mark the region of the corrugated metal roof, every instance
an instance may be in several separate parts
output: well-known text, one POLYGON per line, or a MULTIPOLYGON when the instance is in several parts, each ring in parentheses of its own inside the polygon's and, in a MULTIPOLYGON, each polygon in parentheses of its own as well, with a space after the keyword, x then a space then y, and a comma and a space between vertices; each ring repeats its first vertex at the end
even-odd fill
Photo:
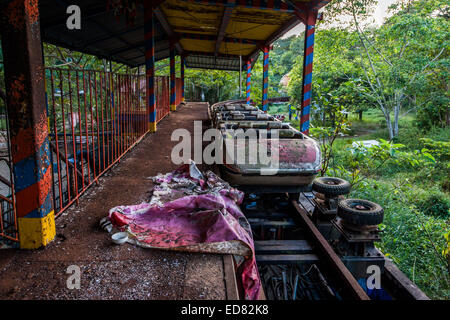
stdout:
POLYGON ((239 58, 231 57, 218 57, 202 55, 195 55, 193 54, 186 57, 185 60, 186 67, 193 68, 201 68, 223 70, 239 70, 240 63, 239 58))
MULTIPOLYGON (((180 0, 165 0, 158 8, 155 30, 155 56, 157 60, 169 57, 169 36, 177 41, 177 54, 186 54, 186 67, 231 70, 239 70, 239 60, 242 56, 244 69, 246 60, 258 56, 261 46, 270 44, 301 21, 292 11, 295 7, 299 8, 308 5, 318 8, 326 4, 328 0, 180 0)), ((124 17, 117 17, 107 8, 108 0, 39 0, 41 27, 43 41, 115 61, 134 67, 145 63, 143 0, 137 0, 138 4, 133 25, 127 25, 124 17), (81 30, 68 30, 66 26, 67 14, 67 6, 76 4, 81 8, 81 30)))

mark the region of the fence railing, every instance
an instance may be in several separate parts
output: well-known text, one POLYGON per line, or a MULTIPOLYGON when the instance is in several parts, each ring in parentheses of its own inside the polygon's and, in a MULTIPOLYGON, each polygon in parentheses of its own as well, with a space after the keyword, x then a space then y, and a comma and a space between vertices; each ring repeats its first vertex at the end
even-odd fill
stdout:
POLYGON ((156 115, 157 123, 161 120, 167 115, 169 114, 170 110, 170 91, 169 84, 170 86, 170 81, 169 77, 165 76, 155 76, 155 94, 157 114, 156 115))
POLYGON ((176 94, 175 105, 177 106, 181 103, 182 99, 182 79, 180 78, 176 78, 175 87, 176 94))
MULTIPOLYGON (((118 161, 145 136, 149 129, 149 112, 146 101, 146 80, 144 75, 121 74, 101 71, 60 68, 45 68, 47 112, 49 131, 49 138, 52 160, 53 203, 56 217, 76 201, 106 171, 118 161)), ((0 154, 0 237, 18 242, 17 221, 15 210, 14 188, 9 155, 9 138, 4 143, 5 155, 0 154)), ((170 101, 169 76, 156 76, 155 81, 155 90, 157 123, 170 113, 170 101)), ((181 79, 176 79, 177 104, 181 103, 181 79)), ((2 108, 6 111, 2 121, 2 132, 8 135, 6 108, 2 108)))
MULTIPOLYGON (((69 206, 108 169, 113 165, 143 137, 149 131, 149 111, 146 105, 146 85, 145 76, 130 75, 88 70, 78 70, 47 68, 47 99, 49 120, 50 146, 52 151, 54 208, 57 216, 69 206)), ((155 93, 158 122, 169 113, 169 77, 161 76, 155 79, 155 93)))
POLYGON ((47 83, 46 87, 49 127, 49 137, 53 168, 53 202, 56 215, 63 211, 74 202, 78 200, 79 196, 108 169, 120 159, 148 130, 148 113, 145 103, 145 76, 139 76, 88 70, 46 68, 47 83))
MULTIPOLYGON (((2 121, 0 149, 0 237, 14 242, 18 241, 17 222, 14 193, 14 184, 12 174, 10 151, 8 132, 6 128, 3 128, 3 125, 7 126, 7 122, 2 121)), ((7 119, 6 115, 2 119, 7 119)))

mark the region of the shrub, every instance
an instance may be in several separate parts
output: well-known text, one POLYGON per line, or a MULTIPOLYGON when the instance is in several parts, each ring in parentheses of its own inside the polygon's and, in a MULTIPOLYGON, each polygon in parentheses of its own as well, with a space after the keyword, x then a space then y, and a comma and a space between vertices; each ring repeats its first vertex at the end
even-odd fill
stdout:
POLYGON ((437 191, 432 192, 427 192, 427 196, 422 200, 418 201, 417 205, 421 212, 425 214, 441 218, 450 218, 450 201, 443 192, 437 191))
POLYGON ((423 106, 418 109, 417 116, 417 126, 422 129, 427 131, 436 126, 441 127, 445 127, 447 119, 447 108, 450 103, 450 99, 444 95, 436 94, 430 96, 430 100, 423 106))

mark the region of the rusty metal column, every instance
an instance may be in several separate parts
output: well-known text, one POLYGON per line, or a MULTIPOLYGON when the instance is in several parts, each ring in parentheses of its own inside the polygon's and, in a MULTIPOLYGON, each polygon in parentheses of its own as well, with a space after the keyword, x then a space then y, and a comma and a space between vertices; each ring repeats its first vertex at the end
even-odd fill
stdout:
POLYGON ((301 132, 307 134, 309 133, 310 120, 311 97, 312 82, 313 60, 314 42, 315 26, 317 18, 317 12, 313 11, 308 11, 306 17, 304 50, 303 73, 302 100, 301 112, 300 129, 301 132))
POLYGON ((181 55, 181 58, 180 65, 181 63, 180 70, 181 84, 182 88, 181 92, 182 96, 181 98, 181 102, 185 102, 185 74, 184 76, 185 68, 185 59, 184 55, 181 55))
POLYGON ((154 45, 154 26, 153 3, 150 1, 144 1, 144 12, 145 20, 144 24, 145 40, 145 55, 146 77, 146 94, 147 108, 149 111, 149 132, 156 132, 157 123, 156 114, 155 87, 155 68, 154 45))
POLYGON ((263 49, 263 78, 262 99, 262 110, 266 112, 268 108, 268 78, 269 58, 269 46, 265 46, 263 49))
POLYGON ((170 45, 170 111, 176 111, 176 81, 175 76, 176 78, 175 71, 175 50, 174 45, 172 42, 170 45))
POLYGON ((52 169, 49 143, 44 81, 44 71, 41 47, 38 1, 16 0, 3 3, 0 8, 1 15, 0 22, 1 37, 4 60, 6 89, 11 145, 11 155, 13 164, 14 188, 16 199, 16 210, 18 221, 20 247, 26 249, 34 249, 48 244, 55 236, 55 225, 52 201, 52 169))

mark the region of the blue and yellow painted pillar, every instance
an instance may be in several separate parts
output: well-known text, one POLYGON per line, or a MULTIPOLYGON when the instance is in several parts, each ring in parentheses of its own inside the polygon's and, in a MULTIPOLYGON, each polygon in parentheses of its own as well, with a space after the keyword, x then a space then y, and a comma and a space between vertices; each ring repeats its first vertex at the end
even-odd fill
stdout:
POLYGON ((246 79, 246 104, 249 105, 250 103, 251 97, 250 99, 251 91, 251 78, 252 64, 252 60, 248 60, 246 63, 247 76, 246 79))
POLYGON ((185 102, 185 56, 183 55, 181 55, 180 66, 181 64, 180 68, 181 86, 182 86, 181 91, 182 96, 181 98, 181 102, 185 102))
POLYGON ((170 48, 170 111, 176 111, 176 87, 175 62, 175 50, 174 45, 171 41, 170 48))
POLYGON ((317 12, 313 11, 308 11, 306 15, 305 41, 304 48, 303 82, 302 91, 302 103, 301 110, 300 129, 302 133, 309 134, 311 101, 312 78, 313 64, 314 38, 315 32, 315 28, 317 17, 317 12))
POLYGON ((269 58, 269 46, 265 46, 263 49, 263 78, 262 99, 262 110, 267 112, 268 108, 268 78, 269 58))
POLYGON ((156 114, 155 87, 155 67, 154 34, 154 19, 152 2, 144 1, 144 14, 145 20, 144 24, 145 40, 145 55, 146 77, 146 82, 147 86, 146 95, 147 107, 149 114, 149 132, 156 132, 157 123, 156 114))
POLYGON ((0 14, 5 19, 0 19, 1 37, 4 61, 4 66, 11 148, 11 156, 13 164, 14 188, 16 203, 16 213, 20 247, 26 249, 35 249, 46 245, 55 238, 55 225, 52 195, 52 174, 51 153, 49 143, 47 114, 46 109, 43 60, 41 46, 38 1, 16 0, 0 4, 0 14))

